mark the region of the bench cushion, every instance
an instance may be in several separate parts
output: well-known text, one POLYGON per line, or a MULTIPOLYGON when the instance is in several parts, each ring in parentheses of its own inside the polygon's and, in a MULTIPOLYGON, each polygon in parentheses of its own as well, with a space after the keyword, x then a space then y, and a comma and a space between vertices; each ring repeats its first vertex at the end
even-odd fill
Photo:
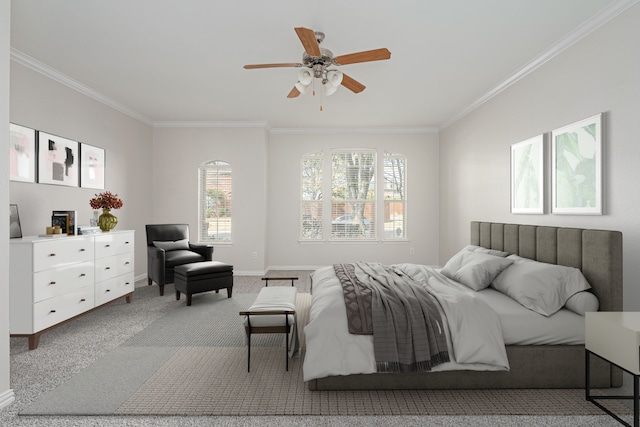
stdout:
POLYGON ((185 264, 175 267, 174 274, 190 278, 198 276, 205 276, 210 275, 213 277, 218 277, 223 273, 233 274, 233 266, 219 261, 205 261, 203 262, 198 262, 185 264))
MULTIPOLYGON (((276 286, 262 288, 256 299, 252 305, 247 311, 295 310, 296 297, 297 293, 297 289, 293 287, 276 286)), ((251 316, 251 323, 252 327, 262 327, 285 326, 285 315, 257 315, 251 316)), ((293 325, 295 322, 295 315, 289 315, 288 325, 293 325)), ((244 317, 244 325, 247 326, 248 324, 246 316, 244 317)))

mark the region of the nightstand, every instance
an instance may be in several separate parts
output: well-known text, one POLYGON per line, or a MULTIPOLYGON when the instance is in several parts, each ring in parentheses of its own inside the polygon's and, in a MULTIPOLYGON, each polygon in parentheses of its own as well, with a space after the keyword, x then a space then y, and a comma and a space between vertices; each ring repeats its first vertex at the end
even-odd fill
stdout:
POLYGON ((639 412, 640 393, 639 389, 640 367, 640 312, 587 312, 585 318, 585 343, 586 371, 585 384, 586 400, 591 402, 624 425, 631 426, 596 400, 609 399, 633 399, 634 413, 634 427, 640 427, 639 412), (590 372, 589 368, 590 357, 593 354, 631 374, 633 378, 633 396, 591 396, 590 391, 590 372))

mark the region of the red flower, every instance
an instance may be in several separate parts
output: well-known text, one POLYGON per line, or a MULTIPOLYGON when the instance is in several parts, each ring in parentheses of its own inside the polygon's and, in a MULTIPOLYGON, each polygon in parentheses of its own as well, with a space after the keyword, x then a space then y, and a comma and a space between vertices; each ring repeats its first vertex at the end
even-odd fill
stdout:
POLYGON ((107 192, 96 194, 94 198, 90 199, 90 205, 92 209, 118 209, 123 206, 123 202, 117 195, 107 191, 107 192))

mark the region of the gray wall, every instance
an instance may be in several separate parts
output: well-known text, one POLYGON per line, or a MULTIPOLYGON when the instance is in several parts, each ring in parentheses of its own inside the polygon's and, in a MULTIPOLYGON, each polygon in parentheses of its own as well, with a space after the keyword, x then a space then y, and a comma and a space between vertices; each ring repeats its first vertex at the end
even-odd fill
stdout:
MULTIPOLYGON (((11 60, 10 122, 81 142, 104 148, 106 152, 105 189, 118 194, 124 201, 123 208, 112 212, 119 218, 117 229, 130 229, 136 231, 136 248, 135 269, 136 277, 146 273, 145 225, 151 215, 152 127, 131 118, 93 99, 11 60)), ((51 210, 77 210, 80 224, 88 224, 93 212, 88 202, 99 190, 12 181, 10 185, 10 202, 18 205, 23 235, 45 234, 45 227, 51 223, 51 210)))
POLYGON ((440 176, 440 216, 441 220, 440 261, 444 262, 469 240, 469 221, 478 220, 621 230, 624 234, 624 310, 640 310, 640 213, 639 170, 640 149, 640 4, 631 8, 462 119, 441 132, 440 176), (539 134, 544 133, 598 113, 604 113, 604 196, 605 216, 550 215, 515 215, 510 213, 510 145, 539 134))

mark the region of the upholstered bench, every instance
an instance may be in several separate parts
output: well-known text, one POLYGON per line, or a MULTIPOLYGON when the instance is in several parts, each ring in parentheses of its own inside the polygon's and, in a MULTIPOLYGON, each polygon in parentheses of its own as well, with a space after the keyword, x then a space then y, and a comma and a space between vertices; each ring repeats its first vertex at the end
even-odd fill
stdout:
POLYGON ((240 311, 240 315, 245 316, 244 323, 248 350, 247 363, 248 373, 250 369, 251 345, 251 334, 282 333, 286 333, 286 346, 285 350, 286 366, 288 372, 288 358, 298 352, 299 344, 297 333, 296 308, 295 306, 297 291, 296 287, 288 287, 278 286, 276 287, 266 287, 262 288, 254 302, 248 310, 244 311, 240 311), (292 344, 290 351, 289 338, 289 333, 292 333, 292 344))
POLYGON ((228 298, 232 297, 233 278, 233 266, 228 264, 217 261, 205 261, 180 265, 175 267, 174 272, 174 284, 176 292, 176 300, 180 300, 180 293, 186 294, 187 300, 187 306, 191 305, 193 294, 212 291, 220 292, 218 291, 226 287, 228 298))

